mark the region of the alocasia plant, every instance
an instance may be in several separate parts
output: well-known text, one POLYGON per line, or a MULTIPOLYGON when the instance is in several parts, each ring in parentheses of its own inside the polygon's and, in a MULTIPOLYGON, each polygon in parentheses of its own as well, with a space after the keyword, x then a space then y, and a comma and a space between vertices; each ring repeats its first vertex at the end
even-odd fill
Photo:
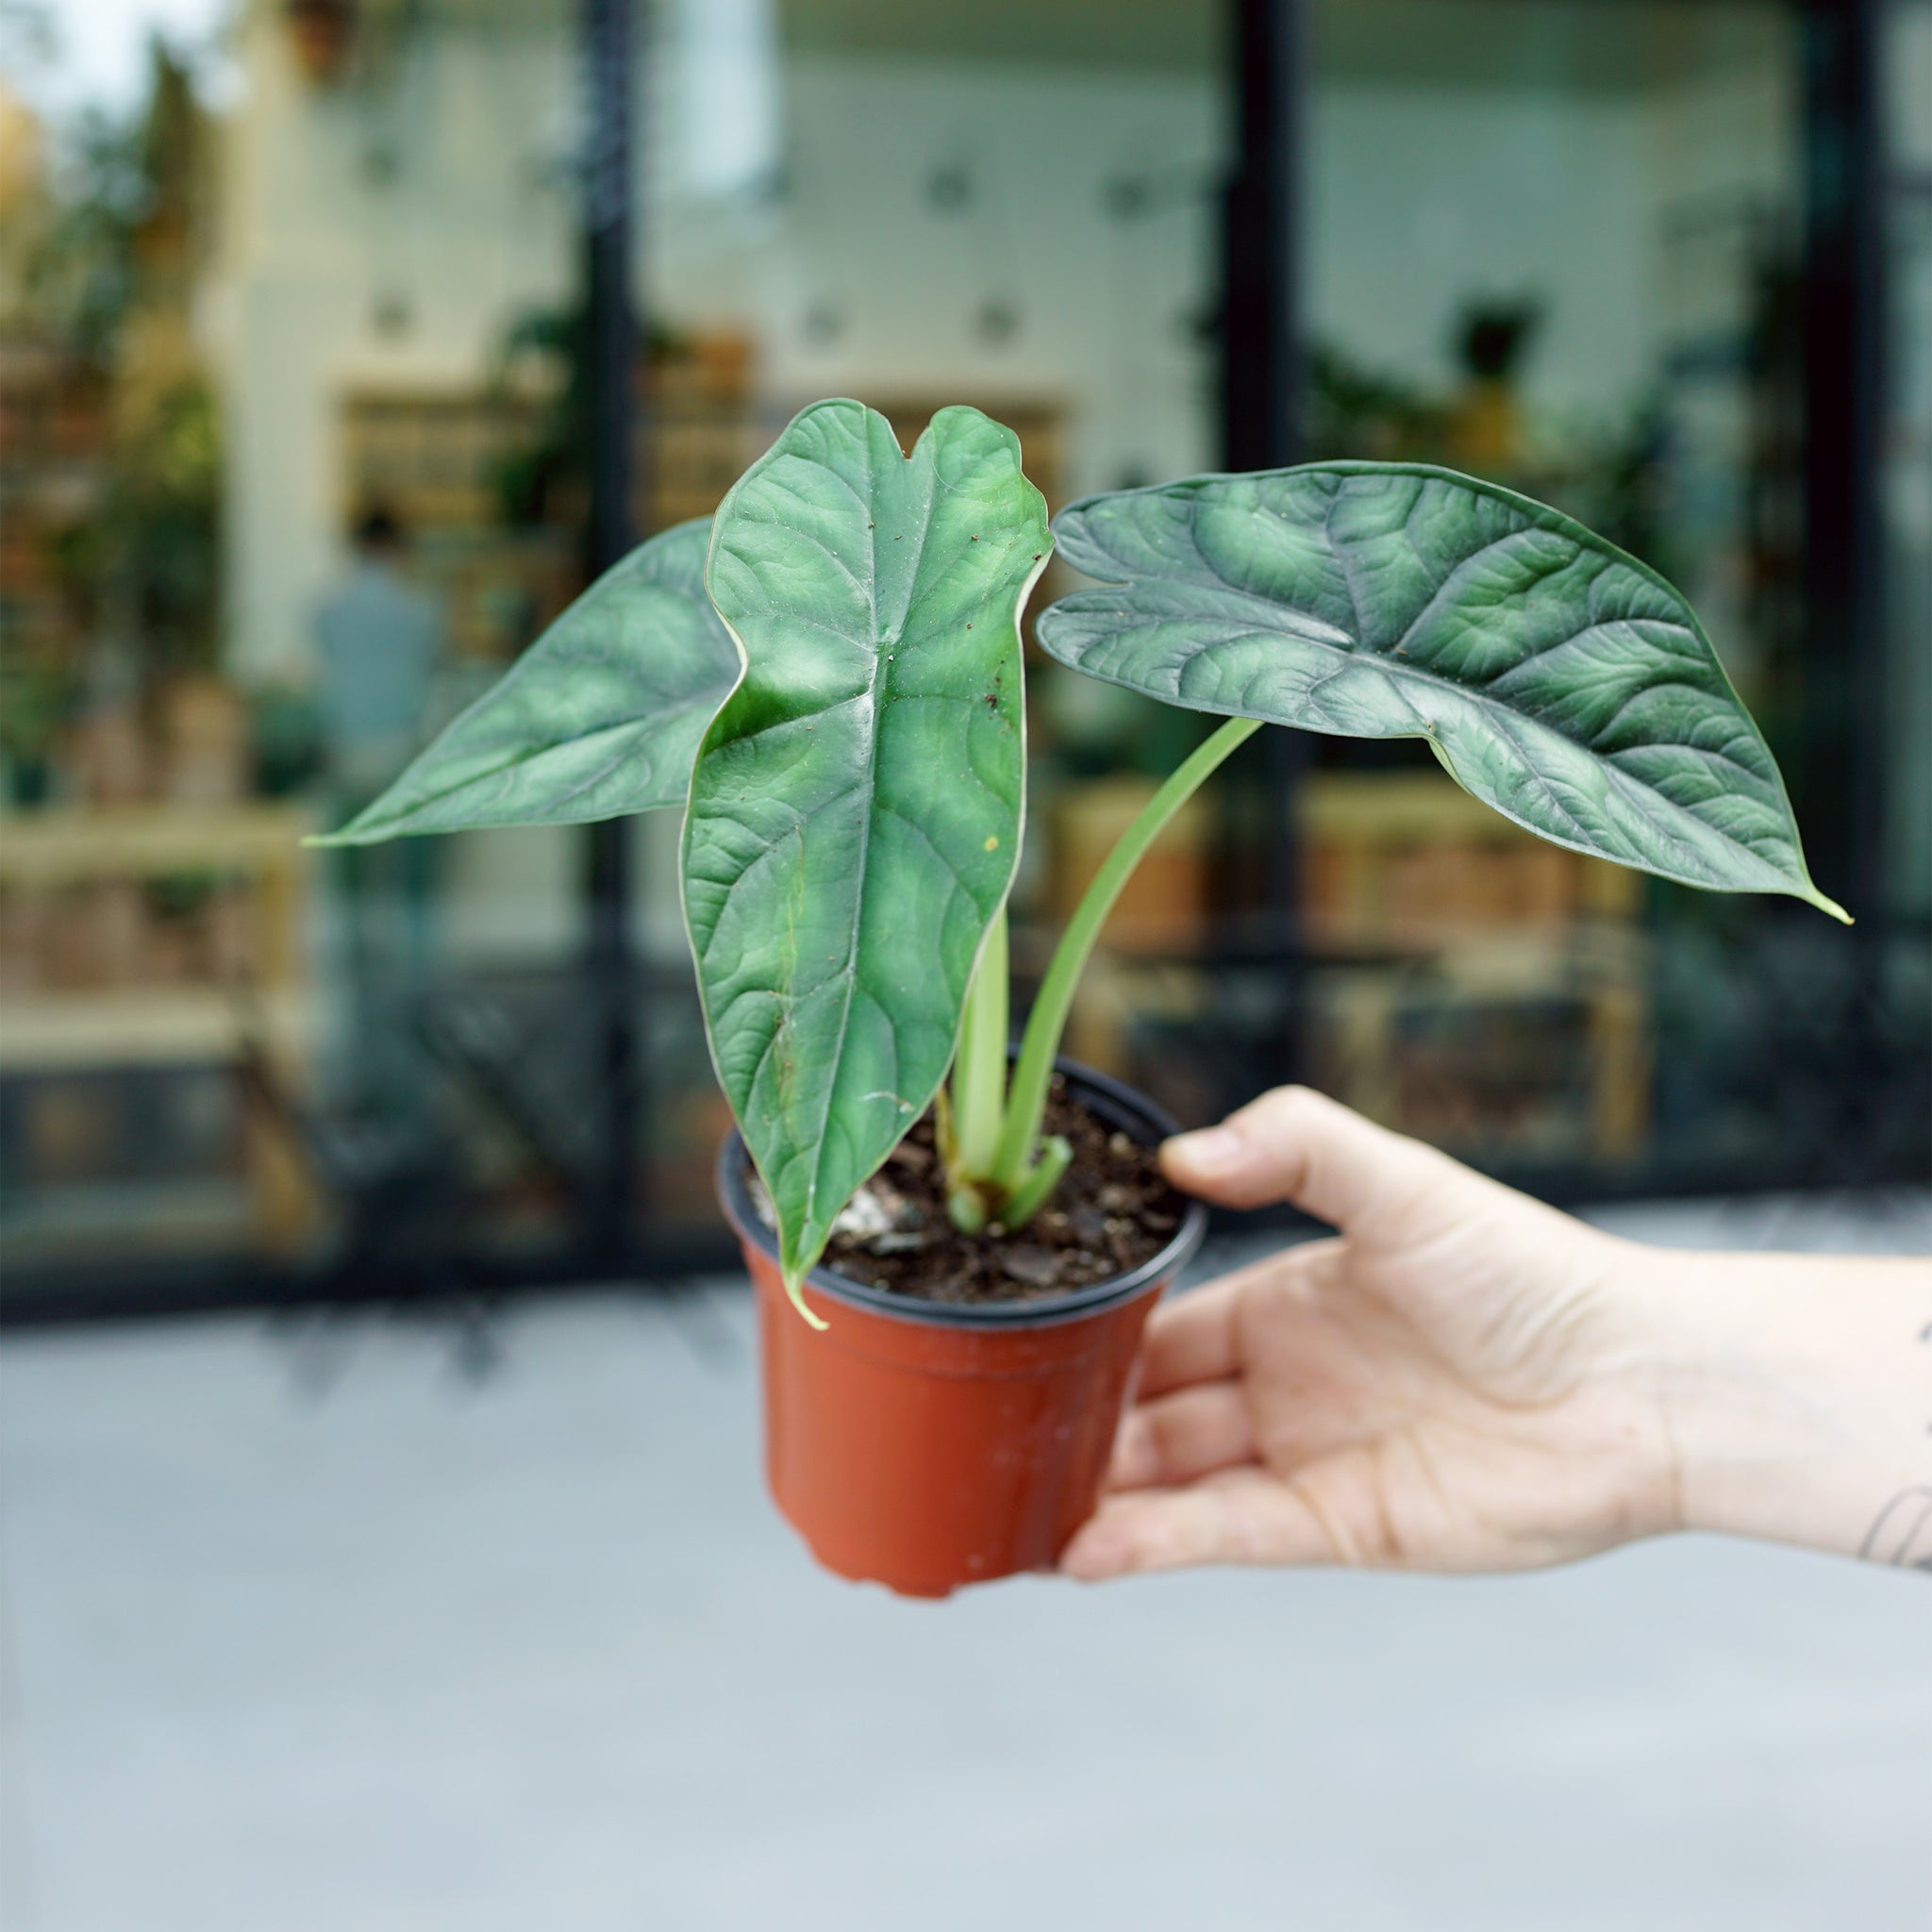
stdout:
POLYGON ((475 825, 577 822, 682 803, 684 908, 715 1067, 775 1208, 784 1276, 797 1296, 842 1207, 937 1098, 953 1218, 965 1229, 1023 1227, 1065 1171, 1067 1146, 1041 1135, 1053 1063, 1080 973, 1123 884, 1176 809, 1243 740, 1268 722, 1358 737, 1424 737, 1457 781, 1513 820, 1557 843, 1703 888, 1785 891, 1845 918, 1810 882, 1777 768, 1688 604, 1662 577, 1562 514, 1500 488, 1426 466, 1330 463, 1094 496, 1062 510, 1052 534, 1011 433, 970 408, 942 409, 907 458, 884 418, 853 401, 808 408, 736 485, 712 520, 665 532, 606 575, 333 843, 475 825), (1024 717, 1019 613, 1057 539, 1062 558, 1096 580, 1040 615, 1041 645, 1071 668, 1227 720, 1160 787, 1097 874, 1053 957, 1008 1076, 1006 903, 1024 832, 1024 717))

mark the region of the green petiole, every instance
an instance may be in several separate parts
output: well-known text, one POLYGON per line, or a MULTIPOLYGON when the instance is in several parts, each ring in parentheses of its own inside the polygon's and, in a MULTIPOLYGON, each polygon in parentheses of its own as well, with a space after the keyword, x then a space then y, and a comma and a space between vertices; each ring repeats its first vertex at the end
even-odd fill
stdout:
POLYGON ((1091 881, 1058 945, 1030 1014, 1009 1088, 1005 1123, 991 1175, 996 1188, 1008 1192, 1018 1187, 1031 1158, 1041 1128, 1055 1059, 1080 978, 1106 920, 1135 868, 1177 810, 1206 780, 1259 725, 1258 720, 1228 719, 1169 776, 1116 843, 1091 881))
POLYGON ((969 986, 951 1083, 951 1147, 948 1158, 950 1218, 962 1232, 974 1233, 987 1222, 989 1206, 981 1184, 991 1173, 1002 1124, 1008 1058, 1009 981, 1007 910, 1003 904, 989 926, 980 956, 969 986))
POLYGON ((1008 1058, 1008 914, 1003 904, 989 926, 981 955, 969 987, 952 1084, 953 1130, 960 1173, 972 1176, 990 1174, 1000 1131, 1008 1058))
POLYGON ((1002 1224, 1012 1229, 1023 1228, 1051 1194, 1072 1161, 1072 1147, 1064 1138, 1057 1135, 1045 1139, 1039 1158, 1022 1179, 1002 1208, 1002 1224))
POLYGON ((1008 990, 1006 913, 1002 910, 990 933, 969 993, 952 1089, 954 1158, 948 1163, 952 1219, 965 1232, 975 1232, 991 1218, 1009 1231, 1024 1226, 1053 1191, 1071 1157, 1065 1141, 1056 1137, 1038 1146, 1053 1068, 1081 974, 1113 906, 1138 863, 1182 805, 1227 758, 1259 727, 1260 720, 1228 719, 1169 776, 1116 843, 1091 882, 1055 952, 1029 1017, 1009 1084, 1005 1081, 1008 990))

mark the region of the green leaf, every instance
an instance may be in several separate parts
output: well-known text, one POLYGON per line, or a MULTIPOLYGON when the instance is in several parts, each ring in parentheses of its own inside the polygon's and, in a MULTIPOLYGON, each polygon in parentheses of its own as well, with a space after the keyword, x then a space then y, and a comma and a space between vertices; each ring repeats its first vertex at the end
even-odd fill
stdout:
POLYGON ((1427 466, 1334 462, 1093 497, 1069 507, 1055 522, 1062 559, 1118 587, 1079 591, 1054 604, 1037 623, 1042 648, 1071 667, 1186 708, 1362 738, 1424 737, 1463 787, 1521 824, 1559 844, 1704 888, 1785 891, 1846 919, 1810 882, 1780 774, 1687 602, 1656 573, 1560 513, 1503 489, 1427 466))
POLYGON ((745 653, 745 679, 708 729, 694 772, 682 856, 685 908, 715 1068, 777 1210, 782 1265, 793 1291, 822 1251, 833 1219, 932 1098, 954 1053, 968 980, 1017 862, 1024 791, 1024 708, 1018 610, 1051 548, 1042 498, 1023 475, 1014 434, 969 408, 941 409, 907 460, 886 419, 852 401, 827 401, 802 411, 717 512, 707 577, 711 597, 745 653))
POLYGON ((640 546, 596 581, 527 649, 500 681, 446 727, 385 791, 342 829, 312 843, 359 845, 404 835, 491 826, 588 823, 684 802, 702 733, 741 675, 740 654, 706 595, 703 579, 710 520, 701 518, 671 528, 640 546))

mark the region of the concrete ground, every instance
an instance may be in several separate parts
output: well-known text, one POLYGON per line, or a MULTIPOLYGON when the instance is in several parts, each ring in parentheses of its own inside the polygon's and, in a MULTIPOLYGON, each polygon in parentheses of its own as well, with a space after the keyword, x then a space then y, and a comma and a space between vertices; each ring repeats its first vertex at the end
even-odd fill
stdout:
MULTIPOLYGON (((1927 1924, 1932 1712, 1924 1578, 1785 1551, 1688 1539, 1633 1549, 1559 1573, 1491 1581, 1210 1573, 1089 1591, 1034 1578, 918 1606, 818 1574, 759 1492, 747 1299, 722 1283, 673 1304, 610 1295, 553 1299, 504 1316, 494 1361, 447 1330, 374 1318, 297 1332, 245 1318, 12 1339, 0 1375, 6 1781, 0 1796, 0 1924, 9 1932, 872 1932, 1469 1928, 1917 1932, 1927 1924)), ((1924 1196, 1881 1203, 1779 1202, 1619 1210, 1622 1231, 1688 1244, 1932 1249, 1924 1196)))

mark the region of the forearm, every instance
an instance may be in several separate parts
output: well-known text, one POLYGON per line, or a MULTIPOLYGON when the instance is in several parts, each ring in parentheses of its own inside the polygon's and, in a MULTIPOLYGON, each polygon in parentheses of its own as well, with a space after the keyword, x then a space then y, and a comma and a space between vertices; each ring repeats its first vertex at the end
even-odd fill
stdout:
POLYGON ((1671 1463, 1668 1484, 1680 1526, 1788 1541, 1907 1567, 1932 1569, 1932 1263, 1913 1260, 1679 1253, 1630 1248, 1625 1262, 1626 1292, 1651 1340, 1647 1368, 1671 1463))

